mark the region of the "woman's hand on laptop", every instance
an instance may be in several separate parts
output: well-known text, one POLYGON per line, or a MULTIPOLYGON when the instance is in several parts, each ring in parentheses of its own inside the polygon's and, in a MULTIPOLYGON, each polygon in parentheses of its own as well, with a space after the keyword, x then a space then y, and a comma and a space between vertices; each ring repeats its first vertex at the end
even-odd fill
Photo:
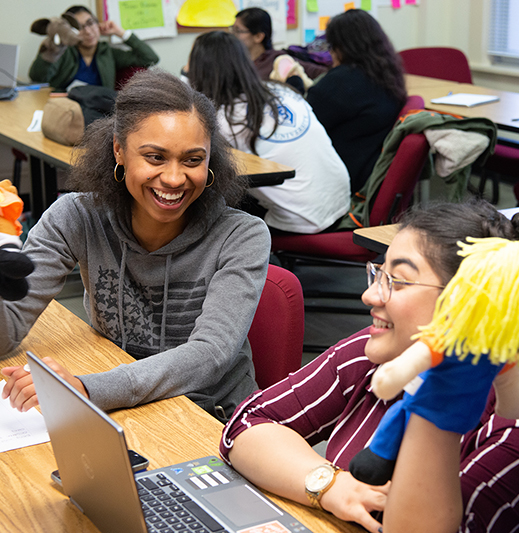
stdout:
MULTIPOLYGON (((14 366, 1 368, 1 374, 8 379, 4 387, 2 394, 3 399, 9 398, 12 407, 24 412, 37 405, 38 401, 32 377, 26 366, 14 366)), ((82 394, 88 398, 87 392, 81 381, 62 366, 51 358, 45 356, 42 360, 58 374, 75 388, 82 394)))

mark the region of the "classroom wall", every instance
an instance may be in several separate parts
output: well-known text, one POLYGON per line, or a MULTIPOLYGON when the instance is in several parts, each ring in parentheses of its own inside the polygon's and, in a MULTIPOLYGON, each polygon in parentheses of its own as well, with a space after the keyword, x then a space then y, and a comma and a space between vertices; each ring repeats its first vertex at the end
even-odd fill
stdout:
MULTIPOLYGON (((497 69, 490 65, 486 52, 490 0, 418 0, 419 6, 407 5, 402 1, 402 9, 394 9, 389 6, 378 6, 376 16, 398 50, 420 46, 451 46, 463 50, 469 58, 473 72, 474 83, 499 89, 515 91, 519 90, 519 69, 497 69)), ((71 0, 0 0, 0 42, 21 44, 19 80, 28 81, 28 71, 43 37, 30 33, 30 24, 38 18, 59 15, 75 2, 71 0)), ((169 39, 158 39, 149 41, 160 57, 159 66, 177 75, 186 62, 196 34, 188 33, 169 39)), ((10 177, 13 160, 8 149, 0 145, 0 178, 10 177)), ((287 44, 301 44, 303 40, 303 27, 287 31, 287 44)), ((86 0, 82 3, 95 11, 95 0, 86 0)), ((304 0, 299 0, 300 11, 305 4, 304 0)))
MULTIPOLYGON (((464 50, 476 71, 475 78, 481 77, 486 85, 504 89, 517 86, 518 70, 495 69, 489 64, 485 49, 490 0, 418 0, 419 6, 407 5, 402 2, 402 9, 394 9, 388 5, 377 7, 377 18, 393 42, 397 50, 419 46, 452 46, 464 50)), ((43 37, 30 33, 30 25, 36 19, 60 14, 75 1, 73 0, 0 0, 0 42, 21 44, 19 78, 23 81, 28 81, 27 73, 43 37)), ((188 33, 169 39, 157 39, 149 41, 160 57, 159 66, 170 72, 177 74, 186 61, 196 34, 188 33)), ((303 27, 287 31, 287 44, 302 44, 303 27)), ((83 3, 95 11, 95 0, 85 0, 83 3)), ((299 4, 300 11, 306 3, 301 0, 299 4)))

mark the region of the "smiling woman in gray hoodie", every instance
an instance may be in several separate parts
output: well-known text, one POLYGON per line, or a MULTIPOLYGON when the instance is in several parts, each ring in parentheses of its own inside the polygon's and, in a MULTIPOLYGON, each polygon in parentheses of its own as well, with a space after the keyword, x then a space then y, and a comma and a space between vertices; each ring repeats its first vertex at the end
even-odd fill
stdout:
MULTIPOLYGON (((256 386, 247 334, 265 281, 270 247, 269 233, 263 221, 229 206, 238 203, 245 185, 237 175, 231 155, 217 128, 214 108, 208 99, 167 73, 157 70, 137 73, 118 96, 114 116, 94 122, 86 132, 79 158, 72 170, 71 187, 78 192, 66 194, 53 204, 30 232, 24 250, 35 263, 35 272, 28 277, 30 288, 27 298, 18 302, 0 301, 0 353, 7 353, 21 342, 45 307, 61 291, 66 276, 78 262, 85 289, 84 304, 93 327, 138 360, 103 373, 75 377, 53 361, 54 368, 102 409, 119 408, 184 394, 223 421, 256 386)), ((37 403, 30 375, 19 366, 1 369, 8 380, 4 393, 15 407, 25 410, 37 403)))

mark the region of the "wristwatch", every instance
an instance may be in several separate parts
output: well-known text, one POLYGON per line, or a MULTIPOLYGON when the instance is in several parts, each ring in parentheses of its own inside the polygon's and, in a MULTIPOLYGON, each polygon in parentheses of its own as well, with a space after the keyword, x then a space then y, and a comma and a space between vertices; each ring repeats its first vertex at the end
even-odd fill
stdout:
POLYGON ((320 500, 324 493, 332 487, 335 481, 337 475, 342 469, 330 463, 325 463, 314 468, 308 473, 305 479, 305 489, 307 496, 313 507, 323 510, 320 501, 320 500))

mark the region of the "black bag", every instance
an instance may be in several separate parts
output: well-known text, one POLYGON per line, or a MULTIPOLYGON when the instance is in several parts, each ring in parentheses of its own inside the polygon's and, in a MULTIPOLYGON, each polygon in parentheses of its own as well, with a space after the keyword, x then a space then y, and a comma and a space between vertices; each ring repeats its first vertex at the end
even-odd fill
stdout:
POLYGON ((100 86, 88 85, 78 86, 71 89, 68 94, 69 98, 76 101, 80 104, 84 116, 85 128, 92 122, 97 119, 102 118, 110 114, 114 108, 117 92, 112 89, 100 86))

